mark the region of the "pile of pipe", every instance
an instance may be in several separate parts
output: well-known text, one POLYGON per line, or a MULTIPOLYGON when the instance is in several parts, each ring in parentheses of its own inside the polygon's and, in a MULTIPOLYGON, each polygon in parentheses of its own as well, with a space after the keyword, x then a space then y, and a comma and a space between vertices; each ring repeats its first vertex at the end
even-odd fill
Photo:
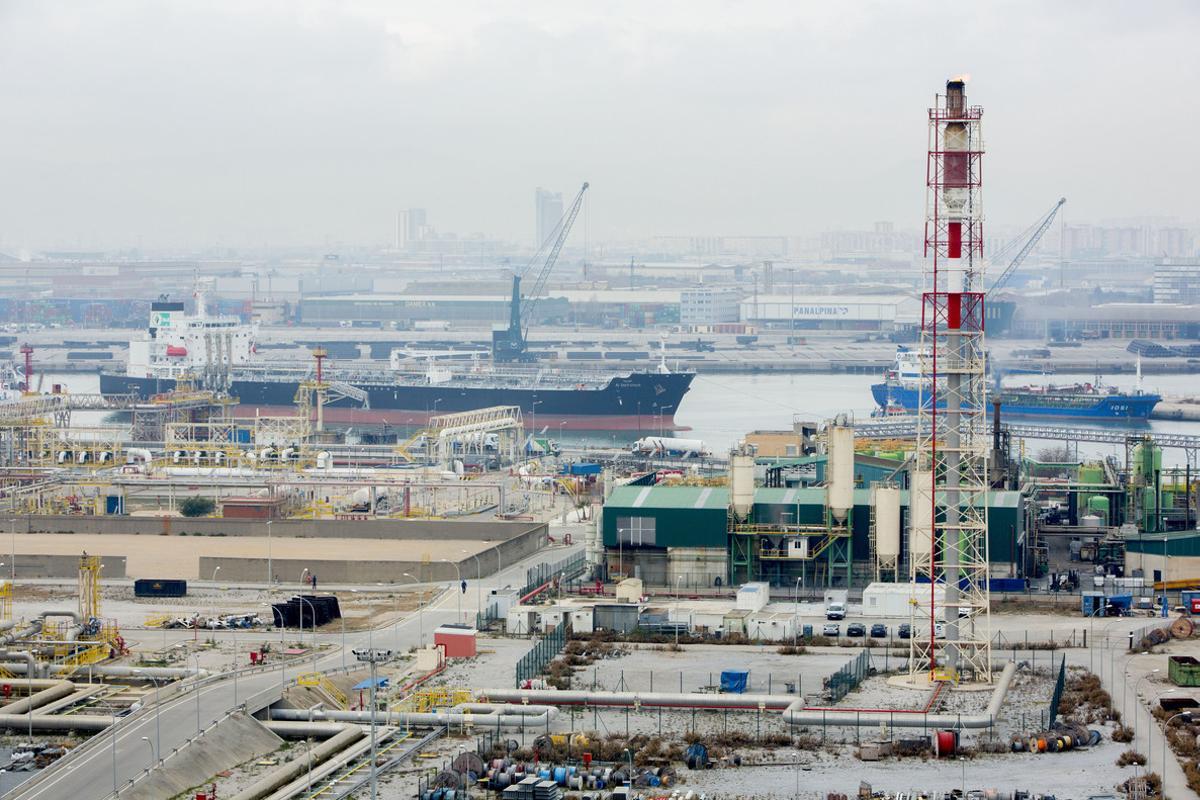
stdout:
POLYGON ((1030 735, 1015 734, 1010 746, 1013 752, 1052 753, 1065 752, 1073 749, 1093 746, 1099 743, 1102 738, 1100 731, 1075 725, 1063 725, 1051 731, 1037 733, 1030 735))

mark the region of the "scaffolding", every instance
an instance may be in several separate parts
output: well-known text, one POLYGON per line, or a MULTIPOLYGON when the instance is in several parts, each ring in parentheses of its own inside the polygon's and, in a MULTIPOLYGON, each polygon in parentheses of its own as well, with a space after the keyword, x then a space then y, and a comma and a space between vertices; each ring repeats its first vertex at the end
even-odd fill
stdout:
POLYGON ((236 399, 209 391, 193 391, 185 385, 171 392, 155 395, 147 401, 134 404, 130 407, 131 417, 130 439, 135 442, 166 442, 168 426, 184 424, 220 424, 228 422, 232 407, 237 403, 236 399))
POLYGON ((914 674, 927 673, 932 677, 938 666, 936 629, 945 624, 944 668, 991 682, 989 571, 987 538, 988 440, 984 337, 984 283, 982 181, 982 108, 966 105, 965 82, 955 79, 946 83, 946 94, 937 96, 928 116, 927 194, 925 236, 926 271, 922 302, 920 360, 922 401, 919 405, 913 503, 928 510, 913 515, 924 523, 914 526, 912 553, 912 583, 928 581, 929 592, 917 591, 913 608, 914 635, 910 641, 910 669, 914 674), (934 607, 934 586, 944 585, 944 607, 934 607))

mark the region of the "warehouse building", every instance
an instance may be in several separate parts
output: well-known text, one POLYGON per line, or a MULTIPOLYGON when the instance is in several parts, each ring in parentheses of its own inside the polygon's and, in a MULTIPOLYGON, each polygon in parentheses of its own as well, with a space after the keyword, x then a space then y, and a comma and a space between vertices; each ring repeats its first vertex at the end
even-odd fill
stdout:
POLYGON ((915 325, 919 322, 920 303, 917 298, 906 295, 852 295, 792 296, 788 294, 763 294, 744 299, 741 304, 741 316, 744 321, 764 327, 781 328, 891 332, 897 329, 915 325))

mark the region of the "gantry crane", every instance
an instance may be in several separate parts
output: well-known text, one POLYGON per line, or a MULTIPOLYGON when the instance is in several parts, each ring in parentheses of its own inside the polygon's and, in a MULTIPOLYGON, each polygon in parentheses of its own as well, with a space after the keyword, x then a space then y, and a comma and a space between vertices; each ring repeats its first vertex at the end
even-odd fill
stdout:
POLYGON ((590 184, 584 182, 569 209, 559 221, 554 230, 521 272, 513 275, 509 323, 507 328, 493 330, 493 360, 497 362, 528 361, 533 360, 528 353, 527 334, 530 319, 552 269, 580 210, 584 195, 590 184), (544 260, 534 279, 532 289, 522 301, 520 284, 523 277, 527 277, 545 252, 544 260))
POLYGON ((1023 232, 1008 245, 992 257, 994 259, 1001 255, 1009 249, 1017 242, 1024 240, 1024 244, 988 290, 984 298, 990 298, 997 292, 1004 287, 1029 254, 1037 245, 1054 220, 1059 210, 1066 201, 1065 197, 1059 199, 1055 205, 1042 217, 1023 232))

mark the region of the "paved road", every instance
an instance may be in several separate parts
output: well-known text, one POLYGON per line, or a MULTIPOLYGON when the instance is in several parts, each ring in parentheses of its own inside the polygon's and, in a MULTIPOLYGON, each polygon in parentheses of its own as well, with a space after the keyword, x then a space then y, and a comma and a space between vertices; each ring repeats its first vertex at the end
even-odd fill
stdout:
MULTIPOLYGON (((252 697, 267 703, 278 697, 282 683, 314 668, 313 660, 299 663, 217 680, 196 691, 192 690, 163 701, 160 708, 118 722, 115 728, 99 735, 103 747, 92 746, 88 751, 65 760, 60 767, 52 767, 37 785, 19 789, 9 796, 15 800, 59 800, 66 797, 80 799, 110 797, 114 787, 123 785, 154 763, 154 749, 143 737, 158 743, 165 754, 184 744, 189 738, 252 697)), ((346 633, 346 648, 351 650, 370 646, 404 652, 418 643, 420 630, 428 642, 435 626, 475 614, 480 594, 469 581, 467 593, 447 592, 419 615, 414 613, 394 624, 376 630, 346 633)), ((523 585, 526 569, 543 561, 554 562, 583 549, 581 544, 544 550, 505 569, 501 575, 488 577, 482 585, 482 598, 494 586, 523 585)), ((325 634, 321 638, 336 648, 316 658, 316 669, 327 670, 342 666, 341 634, 325 634)))

